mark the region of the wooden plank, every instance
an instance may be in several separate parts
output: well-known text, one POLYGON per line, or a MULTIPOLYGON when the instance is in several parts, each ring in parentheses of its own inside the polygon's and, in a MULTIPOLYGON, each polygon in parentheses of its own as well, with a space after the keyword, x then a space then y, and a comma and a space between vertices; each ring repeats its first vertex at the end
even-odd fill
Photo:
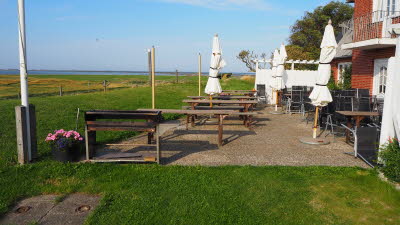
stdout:
MULTIPOLYGON (((156 109, 154 110, 158 110, 164 113, 172 113, 181 114, 188 115, 186 114, 201 115, 211 115, 222 114, 227 115, 235 113, 237 111, 231 110, 187 110, 169 109, 156 109)), ((147 109, 146 109, 144 110, 149 110, 147 109)))
POLYGON ((158 145, 154 144, 105 144, 105 146, 144 146, 155 147, 158 145))
MULTIPOLYGON (((222 95, 218 96, 213 96, 213 99, 248 99, 253 100, 258 98, 255 97, 247 96, 243 96, 227 95, 222 95)), ((187 96, 188 98, 195 99, 209 99, 209 97, 207 96, 187 96)))
POLYGON ((155 128, 157 124, 158 123, 150 122, 146 122, 128 121, 87 121, 86 124, 92 126, 117 126, 121 127, 122 126, 126 126, 150 128, 155 128))
POLYGON ((242 100, 244 101, 236 100, 209 100, 203 99, 205 100, 198 100, 186 99, 181 102, 188 103, 204 103, 206 104, 212 102, 210 103, 217 104, 256 104, 259 103, 255 100, 242 100))
POLYGON ((338 113, 345 116, 378 116, 380 115, 379 112, 362 111, 335 111, 338 113))

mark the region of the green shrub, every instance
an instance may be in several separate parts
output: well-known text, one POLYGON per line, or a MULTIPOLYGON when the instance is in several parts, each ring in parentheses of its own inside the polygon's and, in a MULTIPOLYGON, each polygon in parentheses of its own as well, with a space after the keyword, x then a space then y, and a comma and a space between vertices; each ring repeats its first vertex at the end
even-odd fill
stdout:
POLYGON ((330 79, 327 85, 328 89, 331 90, 347 90, 352 88, 351 84, 352 70, 352 66, 349 66, 344 69, 342 76, 342 82, 340 82, 336 83, 333 75, 333 71, 332 71, 330 79))
POLYGON ((379 155, 384 164, 385 165, 381 167, 381 171, 383 172, 385 176, 392 180, 396 182, 400 182, 400 148, 398 139, 390 139, 388 143, 384 146, 382 147, 380 152, 379 155))

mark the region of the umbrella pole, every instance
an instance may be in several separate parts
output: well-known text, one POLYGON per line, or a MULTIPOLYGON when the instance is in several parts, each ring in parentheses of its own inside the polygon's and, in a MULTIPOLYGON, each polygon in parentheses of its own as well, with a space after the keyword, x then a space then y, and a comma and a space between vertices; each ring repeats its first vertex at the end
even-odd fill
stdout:
POLYGON ((317 105, 316 109, 314 121, 313 134, 313 135, 314 140, 317 136, 317 126, 318 120, 319 108, 317 105))
POLYGON ((209 97, 210 99, 210 108, 214 107, 213 106, 212 101, 212 95, 210 93, 209 97))
POLYGON ((279 102, 278 97, 278 91, 276 91, 276 98, 275 111, 278 111, 278 100, 279 102))
POLYGON ((202 61, 201 56, 201 55, 199 52, 198 61, 198 65, 199 63, 198 68, 198 96, 201 96, 201 59, 202 61))

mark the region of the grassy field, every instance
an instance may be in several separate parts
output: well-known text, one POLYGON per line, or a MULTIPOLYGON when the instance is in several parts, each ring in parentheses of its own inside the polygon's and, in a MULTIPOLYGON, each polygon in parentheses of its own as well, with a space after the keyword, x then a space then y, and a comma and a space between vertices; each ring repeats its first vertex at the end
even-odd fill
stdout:
MULTIPOLYGON (((87 92, 103 91, 102 81, 106 80, 110 82, 108 89, 134 88, 140 86, 144 86, 148 85, 148 76, 142 75, 64 75, 32 75, 29 79, 29 91, 32 96, 58 95, 60 90, 61 85, 64 93, 65 94, 73 94, 87 92)), ((18 94, 20 90, 19 76, 15 75, 0 75, 0 99, 11 98, 18 98, 18 94)), ((157 76, 157 83, 158 85, 175 83, 176 79, 175 76, 157 76)), ((196 77, 180 76, 179 81, 183 83, 193 81, 196 77)))
MULTIPOLYGON (((86 224, 400 224, 400 192, 378 179, 375 171, 358 168, 314 167, 241 167, 237 166, 219 167, 190 167, 149 165, 87 164, 66 164, 54 162, 49 159, 49 147, 43 142, 47 133, 59 128, 73 129, 75 125, 75 114, 78 107, 82 110, 99 109, 131 109, 150 107, 150 87, 138 87, 110 91, 106 93, 92 93, 70 96, 34 97, 29 100, 37 107, 38 132, 40 161, 34 164, 21 166, 16 166, 16 155, 14 106, 19 104, 18 100, 0 100, 0 113, 2 120, 0 127, 0 216, 9 210, 15 202, 20 199, 45 193, 57 193, 63 195, 76 192, 99 194, 103 197, 100 205, 87 220, 86 224)), ((178 108, 182 105, 181 100, 188 95, 196 95, 198 89, 194 78, 189 77, 187 83, 160 85, 157 89, 157 108, 178 108)), ((251 89, 254 84, 250 81, 235 79, 221 81, 224 89, 251 89)), ((113 141, 133 135, 125 132, 99 133, 99 141, 113 141)), ((83 122, 82 117, 79 122, 81 132, 83 122)))

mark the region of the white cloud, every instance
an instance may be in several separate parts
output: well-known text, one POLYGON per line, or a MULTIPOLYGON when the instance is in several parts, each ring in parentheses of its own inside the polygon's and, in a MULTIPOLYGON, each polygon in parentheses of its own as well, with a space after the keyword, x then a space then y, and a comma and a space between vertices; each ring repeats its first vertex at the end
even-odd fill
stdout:
POLYGON ((263 0, 158 0, 158 1, 170 3, 174 3, 190 5, 221 10, 230 10, 243 8, 243 7, 252 9, 263 10, 271 10, 271 6, 268 4, 263 0))

